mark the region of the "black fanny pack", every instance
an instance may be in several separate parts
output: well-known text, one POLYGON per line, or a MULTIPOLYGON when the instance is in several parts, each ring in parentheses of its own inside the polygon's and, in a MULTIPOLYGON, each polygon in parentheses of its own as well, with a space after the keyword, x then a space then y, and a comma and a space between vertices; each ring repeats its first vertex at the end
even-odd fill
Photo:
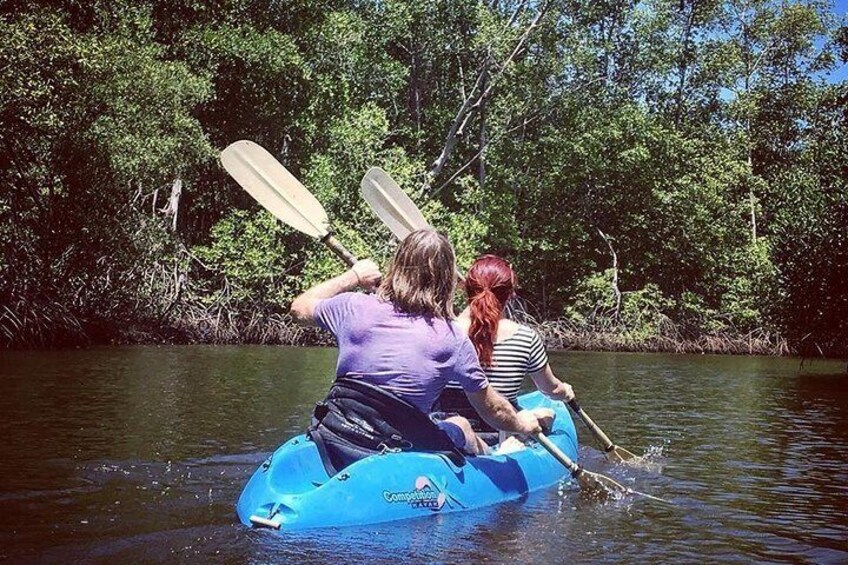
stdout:
POLYGON ((432 422, 428 416, 411 404, 380 388, 352 378, 340 377, 335 381, 325 400, 316 405, 308 435, 316 444, 324 466, 329 475, 333 476, 354 462, 374 454, 401 451, 419 451, 439 453, 447 456, 457 465, 464 465, 464 457, 447 435, 432 422))

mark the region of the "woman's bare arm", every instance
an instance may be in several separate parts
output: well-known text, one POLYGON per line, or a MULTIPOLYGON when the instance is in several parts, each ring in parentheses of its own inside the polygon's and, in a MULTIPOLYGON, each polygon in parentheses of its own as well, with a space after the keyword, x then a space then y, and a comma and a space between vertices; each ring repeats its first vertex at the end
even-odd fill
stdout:
POLYGON ((560 380, 555 376, 549 364, 547 364, 544 368, 529 375, 536 386, 542 393, 551 398, 557 400, 568 401, 575 397, 572 386, 560 380))

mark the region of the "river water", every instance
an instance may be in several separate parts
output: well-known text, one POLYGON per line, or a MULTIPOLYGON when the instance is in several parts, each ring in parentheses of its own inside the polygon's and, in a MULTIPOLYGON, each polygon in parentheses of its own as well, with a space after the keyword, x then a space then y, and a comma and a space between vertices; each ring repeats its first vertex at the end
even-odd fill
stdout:
POLYGON ((244 483, 269 452, 288 437, 303 432, 313 405, 327 390, 335 364, 335 350, 315 348, 190 346, 105 348, 73 351, 0 352, 0 561, 99 562, 223 561, 255 563, 286 562, 468 562, 667 561, 848 563, 848 379, 845 362, 787 359, 643 354, 551 353, 553 369, 573 384, 585 409, 618 444, 638 453, 649 452, 654 468, 638 469, 607 464, 582 427, 580 457, 584 466, 671 502, 667 504, 635 498, 604 504, 584 499, 575 488, 566 485, 483 510, 366 527, 283 534, 249 530, 238 523, 233 507, 244 483))

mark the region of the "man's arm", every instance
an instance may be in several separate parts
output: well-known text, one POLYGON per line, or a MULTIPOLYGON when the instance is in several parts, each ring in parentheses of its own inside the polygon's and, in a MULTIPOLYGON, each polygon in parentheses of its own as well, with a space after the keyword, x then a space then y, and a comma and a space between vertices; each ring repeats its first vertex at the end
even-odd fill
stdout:
POLYGON ((497 429, 509 432, 514 432, 524 435, 532 435, 543 431, 537 417, 530 412, 524 411, 518 414, 508 400, 494 390, 491 385, 477 392, 466 392, 466 396, 479 415, 490 425, 497 429))
POLYGON ((379 284, 380 278, 379 268, 373 261, 366 259, 358 262, 343 274, 318 284, 309 289, 297 297, 291 304, 290 313, 294 320, 301 325, 315 325, 315 307, 320 300, 331 298, 341 293, 352 290, 359 286, 366 290, 372 290, 379 284))

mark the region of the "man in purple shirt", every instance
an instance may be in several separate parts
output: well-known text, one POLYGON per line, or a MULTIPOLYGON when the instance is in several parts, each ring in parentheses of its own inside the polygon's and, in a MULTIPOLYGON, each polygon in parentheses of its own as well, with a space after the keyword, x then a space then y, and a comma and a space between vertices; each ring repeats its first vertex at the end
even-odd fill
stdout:
MULTIPOLYGON (((358 379, 382 389, 428 413, 448 381, 458 381, 478 413, 494 428, 524 435, 540 432, 542 428, 536 415, 530 412, 517 413, 509 402, 491 387, 478 361, 474 347, 465 333, 455 323, 453 309, 455 261, 453 248, 445 236, 432 230, 419 230, 409 235, 399 246, 382 281, 378 267, 370 260, 359 261, 344 274, 314 286, 294 300, 290 312, 298 323, 317 325, 335 334, 339 349, 337 376, 358 379), (349 292, 358 286, 367 291, 378 289, 376 294, 349 292)), ((473 454, 487 453, 488 447, 475 433, 465 418, 454 416, 436 423, 460 449, 473 454)))

